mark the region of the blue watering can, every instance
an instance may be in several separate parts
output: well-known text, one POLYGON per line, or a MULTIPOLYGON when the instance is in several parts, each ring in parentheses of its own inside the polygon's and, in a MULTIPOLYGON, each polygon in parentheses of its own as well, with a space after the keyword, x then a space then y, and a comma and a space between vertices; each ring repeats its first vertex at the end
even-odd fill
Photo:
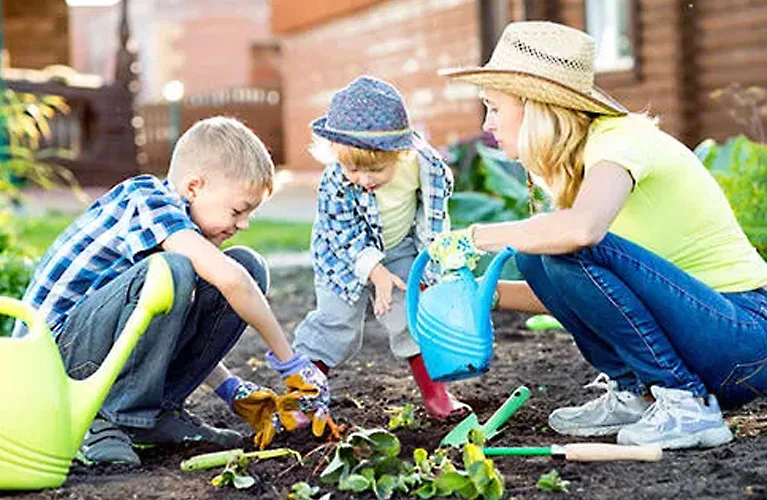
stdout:
POLYGON ((466 266, 457 270, 455 279, 443 280, 421 292, 420 283, 423 274, 430 261, 430 256, 425 249, 416 258, 408 278, 406 294, 407 316, 409 331, 420 347, 425 366, 431 378, 437 381, 453 381, 477 376, 487 372, 493 351, 493 328, 490 314, 494 292, 504 264, 515 252, 511 247, 507 247, 496 255, 481 279, 477 280, 466 266))

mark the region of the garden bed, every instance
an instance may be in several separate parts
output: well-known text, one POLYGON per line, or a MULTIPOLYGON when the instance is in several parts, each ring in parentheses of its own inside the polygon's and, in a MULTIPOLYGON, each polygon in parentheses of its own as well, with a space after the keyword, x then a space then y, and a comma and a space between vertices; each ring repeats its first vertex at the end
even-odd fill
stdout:
MULTIPOLYGON (((564 479, 570 481, 568 498, 600 499, 633 498, 767 498, 767 438, 759 433, 757 421, 767 412, 767 403, 755 403, 737 413, 739 437, 731 444, 714 449, 667 452, 660 463, 566 463, 544 458, 498 458, 494 461, 505 478, 507 497, 546 498, 556 494, 540 491, 535 485, 541 475, 556 468, 564 479)), ((597 375, 582 359, 569 336, 561 332, 527 332, 523 327, 525 316, 511 313, 495 314, 496 348, 490 374, 453 384, 452 390, 475 409, 483 423, 515 388, 525 384, 532 392, 532 398, 522 407, 492 444, 500 446, 564 444, 573 441, 555 434, 546 426, 548 412, 559 406, 581 402, 596 395, 581 388, 597 375)), ((250 464, 249 471, 258 481, 249 490, 217 489, 208 483, 216 471, 186 473, 179 470, 181 461, 195 454, 214 450, 206 446, 189 445, 172 448, 140 450, 143 466, 132 468, 122 466, 90 467, 75 465, 65 486, 56 490, 14 495, 20 499, 186 498, 285 498, 292 484, 301 481, 320 484, 314 471, 322 454, 314 453, 300 467, 291 459, 276 459, 250 464)), ((368 323, 364 349, 354 361, 331 372, 330 384, 333 398, 333 414, 338 423, 366 428, 385 427, 390 417, 384 409, 420 401, 405 362, 395 360, 388 351, 388 341, 372 320, 368 323)), ((314 303, 311 272, 308 268, 273 271, 270 298, 281 324, 290 333, 314 303)), ((249 331, 225 361, 235 373, 261 383, 279 387, 278 378, 262 363, 264 347, 258 336, 249 331)), ((453 425, 428 421, 420 407, 415 411, 418 428, 393 431, 402 442, 403 457, 412 458, 412 450, 420 446, 432 451, 453 425)), ((245 432, 249 429, 208 390, 202 388, 189 399, 190 409, 213 424, 229 426, 245 432)), ((324 442, 306 430, 291 434, 278 436, 272 447, 288 446, 306 455, 324 442)), ((324 487, 322 492, 333 491, 333 498, 350 498, 351 494, 324 487)), ((375 498, 367 492, 361 498, 375 498)))

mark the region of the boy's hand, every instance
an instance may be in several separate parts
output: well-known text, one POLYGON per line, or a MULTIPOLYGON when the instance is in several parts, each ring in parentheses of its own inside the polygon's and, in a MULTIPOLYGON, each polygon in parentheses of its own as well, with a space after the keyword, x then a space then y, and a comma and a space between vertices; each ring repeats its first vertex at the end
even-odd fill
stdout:
POLYGON ((403 280, 386 269, 383 265, 379 263, 373 269, 370 274, 369 279, 374 285, 375 289, 375 294, 374 311, 376 316, 381 316, 386 313, 391 309, 393 290, 395 286, 403 291, 406 290, 406 285, 403 280))
POLYGON ((270 389, 233 376, 224 381, 215 391, 228 405, 233 411, 250 425, 256 432, 254 440, 256 445, 263 449, 270 444, 276 434, 283 430, 279 413, 277 394, 270 389))

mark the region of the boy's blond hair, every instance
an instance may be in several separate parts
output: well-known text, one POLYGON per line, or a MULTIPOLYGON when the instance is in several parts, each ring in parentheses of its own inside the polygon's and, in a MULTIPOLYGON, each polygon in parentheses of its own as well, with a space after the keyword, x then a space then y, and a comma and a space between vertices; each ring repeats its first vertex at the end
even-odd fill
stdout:
POLYGON ((271 194, 274 183, 274 164, 266 147, 256 134, 237 119, 219 116, 199 120, 180 137, 174 148, 167 177, 173 182, 180 180, 185 174, 192 173, 220 175, 230 180, 258 185, 271 194))
POLYGON ((315 135, 314 140, 309 149, 310 154, 320 163, 327 164, 338 162, 342 165, 364 171, 379 171, 389 166, 396 165, 412 157, 413 150, 401 150, 389 151, 370 149, 364 149, 333 142, 315 135))

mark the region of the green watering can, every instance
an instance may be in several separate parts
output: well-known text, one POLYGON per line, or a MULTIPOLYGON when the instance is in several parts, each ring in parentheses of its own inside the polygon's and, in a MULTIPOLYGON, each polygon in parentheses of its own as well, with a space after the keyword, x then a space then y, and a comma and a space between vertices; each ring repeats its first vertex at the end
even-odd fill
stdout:
POLYGON ((167 313, 173 305, 173 283, 170 268, 163 257, 157 255, 150 257, 145 282, 137 305, 112 349, 98 370, 85 380, 76 381, 68 377, 55 342, 41 315, 21 301, 0 296, 0 313, 21 319, 26 323, 30 334, 22 338, 0 338, 0 452, 0 490, 26 490, 58 487, 65 481, 72 461, 93 419, 135 345, 155 315, 167 313))

